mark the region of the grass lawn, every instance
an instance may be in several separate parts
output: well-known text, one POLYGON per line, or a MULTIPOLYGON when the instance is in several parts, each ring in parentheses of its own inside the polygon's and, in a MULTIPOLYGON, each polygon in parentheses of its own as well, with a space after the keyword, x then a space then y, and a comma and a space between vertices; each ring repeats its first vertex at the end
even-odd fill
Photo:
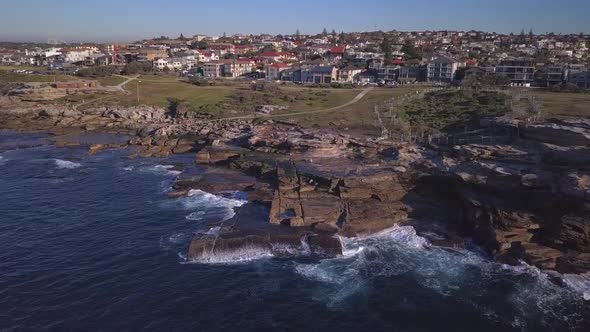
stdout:
POLYGON ((547 117, 577 117, 590 118, 590 93, 564 93, 539 90, 534 92, 534 94, 541 103, 541 112, 547 117))
MULTIPOLYGON (((180 82, 172 82, 164 84, 157 82, 143 81, 139 83, 140 99, 140 103, 162 107, 169 107, 169 98, 174 98, 185 101, 195 107, 217 104, 233 93, 233 89, 225 87, 200 87, 180 82)), ((137 103, 137 81, 133 81, 123 86, 130 94, 116 97, 115 100, 124 105, 132 105, 137 103)))
POLYGON ((14 66, 4 65, 0 65, 0 71, 4 71, 21 70, 41 71, 45 71, 47 68, 48 67, 28 66, 27 65, 21 66, 14 66))
POLYGON ((122 77, 114 76, 109 76, 107 77, 99 78, 97 79, 99 83, 103 86, 115 86, 120 84, 126 81, 126 79, 122 77))
POLYGON ((290 107, 288 111, 281 113, 290 113, 303 112, 326 109, 342 105, 354 99, 363 89, 329 89, 315 88, 293 87, 281 87, 281 90, 288 94, 291 93, 305 93, 311 97, 307 100, 296 100, 290 104, 283 101, 278 103, 286 105, 290 107))
POLYGON ((76 77, 58 74, 54 75, 39 75, 31 74, 33 75, 25 74, 21 74, 15 73, 8 71, 0 71, 0 81, 4 82, 17 83, 38 82, 45 83, 49 83, 57 81, 61 82, 78 80, 78 78, 76 77))
POLYGON ((181 78, 182 77, 170 76, 156 75, 152 75, 146 74, 148 75, 142 75, 137 78, 140 80, 150 81, 167 82, 178 82, 181 78))
MULTIPOLYGON (((328 112, 297 116, 292 118, 304 127, 320 127, 335 128, 369 134, 379 134, 380 129, 373 111, 374 107, 393 97, 398 97, 417 90, 426 88, 420 86, 406 86, 397 88, 375 88, 368 93, 365 97, 356 103, 334 111, 328 112)), ((339 104, 340 105, 352 100, 361 90, 348 90, 355 92, 349 99, 339 104)), ((336 88, 331 91, 338 91, 336 88)))

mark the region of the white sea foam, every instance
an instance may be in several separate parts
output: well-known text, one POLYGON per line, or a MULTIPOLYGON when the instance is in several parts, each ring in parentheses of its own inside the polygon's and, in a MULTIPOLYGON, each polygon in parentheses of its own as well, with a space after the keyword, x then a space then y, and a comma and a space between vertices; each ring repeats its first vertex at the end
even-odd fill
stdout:
POLYGON ((174 171, 175 166, 171 165, 157 165, 153 166, 147 167, 142 168, 142 172, 143 171, 149 172, 155 174, 160 174, 173 176, 177 176, 181 174, 183 172, 175 170, 174 171))
POLYGON ((575 275, 567 274, 562 276, 562 279, 566 285, 575 291, 582 296, 585 301, 590 301, 590 272, 582 275, 575 275))
POLYGON ((168 237, 168 241, 171 243, 176 244, 178 244, 186 242, 187 238, 187 234, 183 233, 176 233, 178 234, 174 234, 168 237))
POLYGON ((374 278, 403 276, 405 278, 410 278, 422 287, 442 295, 457 298, 472 305, 487 316, 526 328, 527 322, 534 321, 534 315, 540 312, 548 325, 552 319, 567 322, 578 320, 577 313, 571 313, 572 306, 579 308, 581 302, 590 295, 590 277, 570 276, 562 277, 567 287, 556 285, 547 274, 534 267, 524 264, 517 266, 509 266, 496 263, 479 253, 467 250, 440 248, 432 245, 425 239, 417 235, 411 226, 393 228, 368 237, 354 238, 341 238, 343 257, 323 260, 315 264, 307 264, 295 263, 295 272, 307 279, 319 282, 325 285, 313 296, 329 305, 337 307, 348 297, 362 290, 366 282, 374 278), (507 299, 516 309, 513 316, 480 303, 479 298, 489 296, 495 287, 505 287, 503 281, 508 279, 514 284, 514 290, 507 299))
POLYGON ((187 197, 180 199, 185 209, 190 210, 197 210, 187 215, 185 219, 193 221, 202 221, 208 218, 218 218, 224 221, 232 218, 235 214, 234 208, 243 206, 248 201, 241 199, 212 194, 199 190, 190 190, 187 197))
POLYGON ((54 162, 57 167, 57 168, 64 169, 73 169, 81 167, 81 164, 70 161, 58 159, 54 159, 54 162))
POLYGON ((128 171, 133 171, 134 169, 134 167, 133 166, 129 166, 127 167, 122 168, 124 169, 122 170, 126 171, 130 172, 128 171))
POLYGON ((208 253, 196 260, 188 262, 186 263, 215 264, 231 264, 244 263, 267 258, 274 257, 270 249, 256 246, 245 246, 235 250, 219 251, 212 253, 208 253))

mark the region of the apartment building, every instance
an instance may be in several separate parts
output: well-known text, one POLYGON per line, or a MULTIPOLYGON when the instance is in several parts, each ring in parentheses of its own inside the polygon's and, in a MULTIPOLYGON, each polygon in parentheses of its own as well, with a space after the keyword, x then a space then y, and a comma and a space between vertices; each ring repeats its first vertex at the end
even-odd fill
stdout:
POLYGON ((496 75, 504 76, 509 78, 514 86, 521 86, 530 87, 534 80, 535 66, 533 60, 523 59, 509 59, 501 61, 500 65, 496 66, 495 71, 496 75))
POLYGON ((446 55, 439 55, 430 61, 427 66, 427 77, 428 81, 435 82, 444 82, 449 83, 453 81, 460 64, 458 60, 446 55))

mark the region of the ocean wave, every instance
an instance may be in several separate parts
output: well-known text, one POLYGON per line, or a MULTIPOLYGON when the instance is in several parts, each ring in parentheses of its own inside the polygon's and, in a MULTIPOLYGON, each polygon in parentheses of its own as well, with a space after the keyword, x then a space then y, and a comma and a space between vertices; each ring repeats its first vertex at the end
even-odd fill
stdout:
POLYGON ((257 246, 245 246, 235 250, 219 251, 214 252, 202 255, 199 259, 185 262, 185 263, 210 264, 239 264, 274 257, 270 249, 257 246))
POLYGON ((427 240, 417 235, 414 229, 409 226, 391 228, 372 236, 357 238, 340 238, 344 255, 337 258, 325 260, 312 264, 294 262, 294 271, 304 278, 325 285, 315 290, 314 298, 325 302, 328 307, 337 309, 350 297, 362 293, 371 280, 386 278, 410 280, 419 287, 444 297, 457 298, 479 310, 491 319, 501 319, 504 323, 525 328, 532 322, 538 321, 550 327, 553 321, 560 321, 565 327, 578 320, 584 298, 588 298, 590 287, 590 277, 564 276, 565 287, 555 284, 550 276, 536 268, 525 264, 513 267, 496 263, 479 253, 467 250, 442 248, 431 245, 427 240), (492 307, 480 302, 482 298, 494 298, 494 289, 511 287, 510 295, 506 300, 513 309, 507 313, 503 308, 492 307))
POLYGON ((230 219, 235 216, 234 208, 243 206, 248 201, 238 198, 233 198, 240 196, 236 193, 228 193, 229 198, 222 195, 215 195, 199 190, 190 190, 187 197, 180 199, 184 208, 187 210, 198 210, 188 214, 185 218, 192 221, 201 221, 213 218, 221 219, 223 221, 230 219))
MULTIPOLYGON (((182 172, 177 170, 174 170, 175 166, 171 165, 156 165, 154 166, 144 167, 140 170, 142 171, 160 175, 164 175, 177 176, 181 174, 182 174, 182 172)), ((133 171, 133 168, 129 169, 133 171)))
POLYGON ((74 162, 60 159, 53 159, 54 162, 57 168, 64 169, 73 169, 81 167, 81 164, 79 163, 74 162))
POLYGON ((586 301, 590 301, 590 272, 582 275, 573 275, 567 274, 562 276, 563 282, 569 287, 574 290, 578 293, 582 295, 583 299, 586 301))

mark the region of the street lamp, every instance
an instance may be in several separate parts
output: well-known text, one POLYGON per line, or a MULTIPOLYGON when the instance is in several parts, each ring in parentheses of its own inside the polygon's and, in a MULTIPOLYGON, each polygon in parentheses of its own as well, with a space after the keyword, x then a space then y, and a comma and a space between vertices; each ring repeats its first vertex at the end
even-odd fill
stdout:
POLYGON ((139 82, 140 84, 141 82, 142 81, 138 80, 136 85, 137 89, 137 94, 136 92, 137 100, 137 104, 141 103, 140 102, 139 86, 139 82))

